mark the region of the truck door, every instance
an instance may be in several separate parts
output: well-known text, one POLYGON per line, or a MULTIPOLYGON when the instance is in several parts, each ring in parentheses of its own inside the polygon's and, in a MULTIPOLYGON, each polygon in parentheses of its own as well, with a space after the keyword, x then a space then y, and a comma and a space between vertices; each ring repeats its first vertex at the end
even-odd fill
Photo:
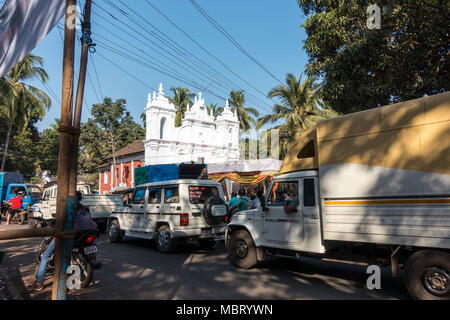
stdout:
POLYGON ((128 216, 129 229, 133 232, 143 232, 144 228, 145 218, 146 196, 147 192, 147 188, 145 187, 136 188, 136 189, 133 195, 133 198, 130 213, 128 216))
POLYGON ((174 185, 172 186, 164 186, 164 199, 160 209, 161 215, 161 219, 167 221, 171 221, 172 226, 180 226, 180 221, 181 207, 179 189, 179 185, 174 185))
POLYGON ((295 179, 288 181, 278 181, 273 182, 266 195, 267 201, 267 211, 265 211, 263 232, 265 240, 279 244, 300 244, 303 240, 303 209, 301 196, 301 180, 295 179))
POLYGON ((146 205, 146 210, 144 226, 146 233, 151 234, 154 232, 155 227, 155 223, 158 219, 160 214, 161 207, 162 191, 162 187, 155 186, 157 187, 149 187, 147 204, 146 205))

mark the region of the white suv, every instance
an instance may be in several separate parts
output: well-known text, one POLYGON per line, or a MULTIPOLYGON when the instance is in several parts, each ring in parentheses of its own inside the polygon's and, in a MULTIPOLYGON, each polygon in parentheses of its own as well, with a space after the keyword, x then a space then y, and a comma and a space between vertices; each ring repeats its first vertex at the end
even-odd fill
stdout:
POLYGON ((112 211, 108 224, 108 234, 111 242, 119 242, 123 236, 127 236, 150 239, 155 239, 158 250, 162 252, 171 252, 179 240, 198 240, 202 248, 212 248, 217 240, 224 240, 226 227, 225 221, 227 210, 221 185, 217 182, 205 180, 187 180, 186 179, 150 183, 137 186, 134 190, 129 190, 124 194, 123 209, 117 212, 112 211))

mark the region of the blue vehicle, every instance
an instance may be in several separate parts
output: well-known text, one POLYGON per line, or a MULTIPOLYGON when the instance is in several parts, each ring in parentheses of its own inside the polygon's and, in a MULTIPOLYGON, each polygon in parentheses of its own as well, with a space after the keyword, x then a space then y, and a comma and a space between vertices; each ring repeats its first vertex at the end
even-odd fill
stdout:
POLYGON ((42 195, 42 190, 38 186, 31 184, 23 184, 23 176, 20 174, 9 172, 0 172, 0 192, 1 212, 5 214, 6 207, 5 203, 9 201, 12 198, 16 196, 18 192, 23 191, 25 195, 22 206, 24 210, 28 211, 31 207, 31 206, 39 201, 42 195))

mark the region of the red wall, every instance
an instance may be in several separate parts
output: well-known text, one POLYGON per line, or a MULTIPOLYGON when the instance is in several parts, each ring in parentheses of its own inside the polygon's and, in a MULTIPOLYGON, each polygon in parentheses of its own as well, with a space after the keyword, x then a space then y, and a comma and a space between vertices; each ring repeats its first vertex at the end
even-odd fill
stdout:
MULTIPOLYGON (((126 184, 128 188, 134 187, 134 180, 132 180, 133 176, 134 176, 133 172, 135 168, 144 166, 143 162, 135 160, 132 168, 132 162, 130 161, 123 163, 123 170, 121 173, 121 163, 116 163, 117 177, 118 182, 117 185, 121 184, 121 175, 122 177, 122 183, 126 184), (128 169, 128 174, 127 171, 127 167, 128 169)), ((111 166, 109 166, 107 170, 105 170, 100 171, 100 178, 99 193, 104 194, 105 192, 110 193, 111 191, 111 182, 114 178, 113 185, 115 187, 115 178, 111 172, 111 166), (104 175, 105 171, 106 171, 108 175, 108 179, 106 185, 104 182, 104 175)))

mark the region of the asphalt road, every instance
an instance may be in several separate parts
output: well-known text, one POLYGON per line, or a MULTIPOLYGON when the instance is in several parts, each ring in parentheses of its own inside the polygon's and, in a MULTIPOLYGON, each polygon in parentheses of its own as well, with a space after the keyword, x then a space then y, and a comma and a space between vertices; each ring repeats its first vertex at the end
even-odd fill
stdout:
MULTIPOLYGON (((302 299, 395 299, 410 299, 408 294, 401 280, 392 280, 388 269, 383 269, 381 284, 381 290, 370 290, 365 286, 368 275, 364 266, 322 261, 309 258, 302 258, 298 260, 278 259, 271 259, 250 270, 242 270, 232 267, 228 262, 226 249, 223 243, 219 243, 214 250, 201 250, 195 242, 183 244, 173 254, 162 254, 157 251, 154 241, 125 238, 121 243, 110 243, 104 233, 97 242, 99 249, 99 259, 103 264, 102 268, 94 271, 95 284, 78 293, 69 295, 68 299, 94 300, 98 299, 117 300, 143 300, 190 300, 194 299, 205 300, 285 299, 289 300, 302 299)), ((26 299, 49 299, 51 294, 51 278, 46 280, 46 290, 28 293, 25 287, 32 282, 35 268, 32 258, 32 252, 40 239, 23 239, 19 240, 0 241, 0 250, 7 252, 0 267, 3 272, 7 272, 11 280, 26 299)), ((0 231, 8 226, 0 225, 0 231)))

